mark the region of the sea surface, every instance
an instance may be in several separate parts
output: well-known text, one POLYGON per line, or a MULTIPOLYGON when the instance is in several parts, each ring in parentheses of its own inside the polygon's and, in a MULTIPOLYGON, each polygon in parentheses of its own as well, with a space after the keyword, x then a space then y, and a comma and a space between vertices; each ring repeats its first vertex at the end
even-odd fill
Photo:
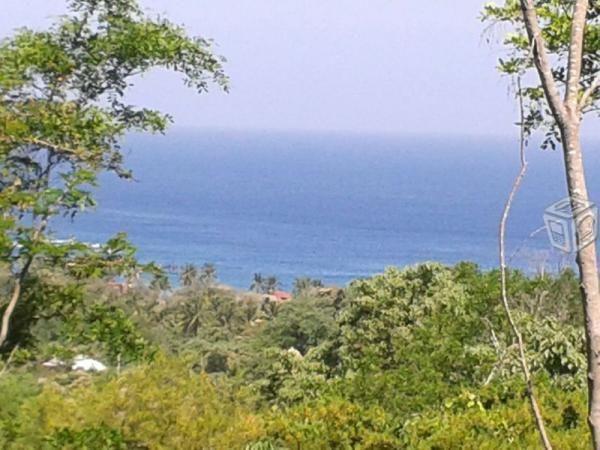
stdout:
MULTIPOLYGON (((134 170, 135 182, 125 182, 113 176, 104 176, 98 194, 98 209, 78 216, 73 223, 63 222, 54 225, 57 238, 75 236, 88 242, 101 242, 123 230, 138 247, 140 260, 170 265, 214 263, 222 282, 241 288, 249 287, 254 273, 277 276, 288 290, 296 277, 311 276, 329 284, 346 285, 350 280, 381 272, 389 265, 404 265, 433 260, 451 264, 467 259, 487 268, 498 266, 497 231, 502 208, 519 167, 517 138, 383 136, 331 133, 247 132, 179 129, 170 131, 166 136, 131 136, 124 143, 127 165, 134 170)), ((552 249, 542 225, 544 208, 566 196, 560 152, 528 148, 529 170, 515 201, 508 228, 508 252, 512 264, 525 270, 556 269, 566 258, 552 249)), ((600 200, 600 146, 591 142, 585 147, 591 196, 600 200)))

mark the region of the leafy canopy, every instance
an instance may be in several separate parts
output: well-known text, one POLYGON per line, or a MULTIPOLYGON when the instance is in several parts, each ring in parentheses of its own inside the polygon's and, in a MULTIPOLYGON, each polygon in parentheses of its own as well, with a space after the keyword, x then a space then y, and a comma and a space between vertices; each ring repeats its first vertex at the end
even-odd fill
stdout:
MULTIPOLYGON (((499 69, 501 73, 511 76, 520 76, 523 81, 521 92, 526 103, 527 113, 524 121, 528 134, 538 129, 546 132, 542 146, 554 149, 561 140, 555 119, 545 98, 542 86, 535 75, 534 50, 528 39, 519 0, 507 0, 499 4, 494 2, 487 3, 484 7, 482 19, 498 29, 507 30, 502 41, 505 48, 505 55, 499 61, 499 69)), ((552 73, 559 89, 563 94, 566 88, 567 80, 568 53, 571 36, 572 13, 574 4, 574 0, 539 0, 535 3, 542 36, 546 43, 546 49, 552 65, 552 73)), ((580 83, 579 102, 583 114, 598 112, 598 101, 600 97, 597 81, 600 74, 600 3, 592 0, 588 9, 583 52, 582 76, 580 83)))
MULTIPOLYGON (((132 275, 139 270, 134 259, 135 249, 126 242, 124 235, 118 235, 104 246, 96 248, 75 241, 59 242, 52 238, 51 220, 58 216, 72 217, 96 204, 93 194, 100 173, 109 172, 128 179, 132 175, 124 166, 119 142, 129 132, 164 132, 171 119, 161 112, 128 104, 126 97, 127 90, 138 77, 155 68, 162 68, 180 73, 186 85, 201 93, 206 91, 211 83, 226 89, 228 80, 223 71, 223 59, 212 54, 210 41, 188 36, 184 29, 161 17, 147 17, 133 0, 72 0, 68 2, 69 13, 59 19, 48 31, 19 30, 11 37, 0 42, 0 261, 9 265, 16 278, 26 276, 30 267, 45 264, 61 267, 77 277, 123 274, 132 275)), ((156 272, 156 266, 147 266, 149 270, 156 272)))

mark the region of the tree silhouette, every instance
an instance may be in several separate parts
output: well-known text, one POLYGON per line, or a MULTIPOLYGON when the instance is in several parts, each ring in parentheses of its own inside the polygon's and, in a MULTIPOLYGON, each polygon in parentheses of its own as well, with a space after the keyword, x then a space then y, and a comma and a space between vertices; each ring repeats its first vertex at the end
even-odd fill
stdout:
POLYGON ((206 263, 201 268, 199 277, 201 284, 205 287, 209 287, 213 285, 217 279, 217 273, 216 269, 214 265, 210 263, 206 263))
POLYGON ((268 294, 272 294, 277 290, 279 289, 280 285, 280 283, 276 276, 270 276, 265 279, 263 290, 263 293, 268 294))
POLYGON ((261 273, 255 273, 254 276, 253 281, 250 287, 250 290, 257 293, 263 293, 265 281, 261 273))
POLYGON ((193 264, 185 264, 181 271, 180 276, 180 280, 181 284, 185 287, 189 287, 193 285, 197 281, 198 277, 198 271, 197 267, 193 264))
POLYGON ((297 278, 294 282, 293 292, 295 296, 302 295, 300 294, 306 293, 314 289, 323 287, 322 281, 317 279, 313 279, 309 277, 300 277, 302 278, 297 278))

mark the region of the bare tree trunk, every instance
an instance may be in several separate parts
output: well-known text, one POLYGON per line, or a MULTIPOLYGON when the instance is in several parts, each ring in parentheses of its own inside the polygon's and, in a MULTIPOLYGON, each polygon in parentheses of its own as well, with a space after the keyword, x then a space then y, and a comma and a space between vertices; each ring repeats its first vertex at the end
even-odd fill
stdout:
MULTIPOLYGON (((569 50, 567 80, 564 96, 562 99, 552 71, 551 62, 540 27, 534 0, 521 0, 521 9, 529 40, 533 45, 535 65, 544 90, 545 96, 561 134, 567 185, 573 211, 577 201, 588 202, 589 198, 586 183, 581 145, 580 130, 582 111, 589 99, 600 85, 600 78, 596 79, 580 98, 580 88, 585 30, 589 0, 576 0, 573 9, 569 50)), ((586 348, 588 367, 588 421, 592 436, 594 449, 600 450, 600 295, 598 275, 596 245, 593 243, 581 249, 579 244, 585 234, 585 223, 576 223, 577 261, 585 319, 586 348)))
MULTIPOLYGON (((595 242, 577 251, 577 261, 580 277, 580 287, 583 301, 587 350, 588 374, 588 403, 589 413, 588 420, 592 435, 594 448, 600 449, 600 293, 597 266, 597 254, 595 242)), ((586 183, 579 130, 579 124, 573 124, 563 131, 564 161, 569 195, 572 203, 572 207, 575 208, 575 201, 587 202, 589 198, 586 183)), ((581 227, 585 225, 581 223, 576 228, 577 245, 585 232, 581 227)))

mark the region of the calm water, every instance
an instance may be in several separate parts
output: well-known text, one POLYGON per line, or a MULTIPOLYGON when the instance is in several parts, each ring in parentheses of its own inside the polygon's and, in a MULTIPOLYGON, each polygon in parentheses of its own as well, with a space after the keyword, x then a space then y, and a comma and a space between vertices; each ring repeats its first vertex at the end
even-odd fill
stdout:
MULTIPOLYGON (((288 288, 296 276, 312 276, 330 283, 344 284, 354 278, 380 272, 388 265, 402 265, 429 260, 451 263, 469 259, 489 268, 497 264, 497 228, 502 206, 518 167, 516 141, 475 138, 412 138, 327 134, 253 133, 178 130, 165 137, 131 137, 126 144, 128 165, 134 170, 137 182, 124 182, 112 177, 105 178, 99 193, 99 209, 79 217, 74 224, 61 224, 56 230, 62 238, 73 234, 88 242, 99 242, 119 231, 126 231, 139 249, 140 259, 172 264, 213 262, 223 282, 247 288, 255 272, 277 275, 288 288)), ((528 240, 528 235, 543 225, 543 208, 566 195, 559 153, 530 149, 530 171, 519 194, 509 226, 509 251, 525 246, 512 261, 527 270, 536 265, 550 248, 543 232, 528 240)), ((595 176, 600 166, 596 145, 587 145, 591 196, 600 199, 600 181, 595 176)))

